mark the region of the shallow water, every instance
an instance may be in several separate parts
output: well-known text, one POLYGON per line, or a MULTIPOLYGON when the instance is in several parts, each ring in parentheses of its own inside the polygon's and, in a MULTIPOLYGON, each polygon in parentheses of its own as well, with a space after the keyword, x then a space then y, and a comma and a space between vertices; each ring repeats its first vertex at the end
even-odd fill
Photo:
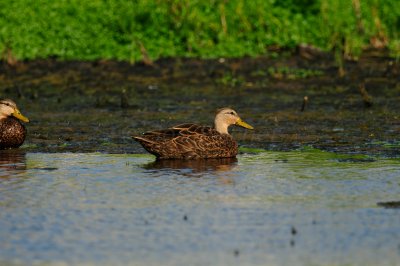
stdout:
POLYGON ((379 207, 378 202, 400 201, 400 160, 377 157, 353 157, 315 150, 302 151, 244 153, 234 159, 182 162, 176 161, 154 162, 154 158, 148 155, 127 155, 91 153, 25 153, 21 151, 1 152, 0 169, 0 265, 44 264, 49 265, 79 264, 92 265, 303 265, 400 265, 400 209, 379 207))

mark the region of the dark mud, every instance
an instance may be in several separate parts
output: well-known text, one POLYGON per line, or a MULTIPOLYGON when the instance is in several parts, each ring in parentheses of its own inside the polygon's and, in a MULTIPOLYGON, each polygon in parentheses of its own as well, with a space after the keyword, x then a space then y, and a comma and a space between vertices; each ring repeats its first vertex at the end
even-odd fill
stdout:
POLYGON ((166 127, 182 122, 195 122, 212 125, 215 109, 229 105, 237 110, 244 120, 256 127, 252 132, 239 129, 231 129, 242 147, 272 150, 291 150, 310 146, 321 149, 346 153, 377 154, 392 157, 400 157, 400 142, 398 138, 400 131, 400 63, 383 52, 367 51, 357 60, 345 60, 343 72, 339 69, 332 55, 304 50, 297 52, 284 52, 268 57, 208 60, 186 59, 164 59, 154 62, 153 66, 112 61, 101 61, 91 62, 73 61, 61 62, 55 59, 20 62, 15 67, 0 63, 0 87, 1 97, 15 99, 22 112, 32 120, 27 126, 29 135, 22 149, 31 152, 79 152, 144 153, 142 147, 131 139, 131 135, 136 135, 148 130, 166 127), (302 113, 301 111, 305 95, 309 97, 302 113))

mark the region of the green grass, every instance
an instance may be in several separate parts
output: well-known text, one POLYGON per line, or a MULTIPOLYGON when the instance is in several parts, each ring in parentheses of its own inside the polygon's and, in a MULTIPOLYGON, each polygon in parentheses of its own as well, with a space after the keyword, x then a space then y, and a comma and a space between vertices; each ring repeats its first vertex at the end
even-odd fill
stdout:
POLYGON ((203 58, 253 56, 266 53, 268 46, 273 45, 292 48, 301 43, 308 43, 326 50, 342 51, 349 55, 357 55, 375 36, 388 41, 388 45, 395 56, 400 56, 400 2, 396 0, 253 0, 134 0, 127 1, 113 0, 15 0, 13 1, 0 1, 0 52, 10 48, 15 57, 19 59, 33 59, 54 56, 63 59, 93 60, 102 58, 135 61, 142 60, 141 45, 152 59, 178 56, 203 58), (360 1, 360 10, 355 7, 360 1))

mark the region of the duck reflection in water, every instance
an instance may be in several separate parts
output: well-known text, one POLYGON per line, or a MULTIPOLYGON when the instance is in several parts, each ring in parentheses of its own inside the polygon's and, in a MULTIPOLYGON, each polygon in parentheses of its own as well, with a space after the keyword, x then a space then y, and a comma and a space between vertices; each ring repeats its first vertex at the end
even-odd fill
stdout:
POLYGON ((183 176, 190 177, 201 177, 205 174, 209 173, 211 174, 215 174, 220 178, 222 173, 225 178, 224 183, 233 183, 227 179, 229 176, 229 172, 236 167, 238 162, 236 157, 232 157, 228 158, 203 159, 193 160, 182 160, 176 159, 162 160, 158 160, 144 165, 143 168, 150 170, 154 170, 166 174, 170 173, 179 174, 183 176))
POLYGON ((5 178, 13 176, 13 175, 21 172, 26 170, 26 154, 25 152, 18 149, 11 149, 9 150, 0 150, 0 178, 5 178))

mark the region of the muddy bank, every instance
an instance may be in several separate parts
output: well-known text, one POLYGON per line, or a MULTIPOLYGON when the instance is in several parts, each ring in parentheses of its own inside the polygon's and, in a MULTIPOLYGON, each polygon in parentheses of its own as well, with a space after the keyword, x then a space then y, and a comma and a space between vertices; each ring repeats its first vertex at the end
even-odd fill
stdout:
POLYGON ((29 133, 23 149, 33 152, 81 152, 140 153, 144 152, 140 145, 132 140, 130 136, 152 129, 165 127, 184 122, 195 122, 212 125, 215 110, 220 107, 230 106, 237 110, 242 117, 257 129, 251 132, 233 128, 233 133, 243 147, 277 150, 291 150, 307 146, 347 153, 381 154, 391 157, 400 157, 400 142, 398 138, 400 131, 400 63, 383 52, 372 51, 366 52, 357 60, 345 60, 343 71, 339 69, 332 55, 313 51, 301 50, 296 52, 279 52, 275 56, 252 58, 207 60, 185 59, 162 59, 150 65, 111 61, 84 62, 78 61, 61 62, 55 59, 20 62, 14 67, 2 62, 0 66, 0 90, 2 97, 15 99, 21 110, 32 122, 27 125, 29 133), (301 113, 304 96, 308 96, 308 101, 301 113))

